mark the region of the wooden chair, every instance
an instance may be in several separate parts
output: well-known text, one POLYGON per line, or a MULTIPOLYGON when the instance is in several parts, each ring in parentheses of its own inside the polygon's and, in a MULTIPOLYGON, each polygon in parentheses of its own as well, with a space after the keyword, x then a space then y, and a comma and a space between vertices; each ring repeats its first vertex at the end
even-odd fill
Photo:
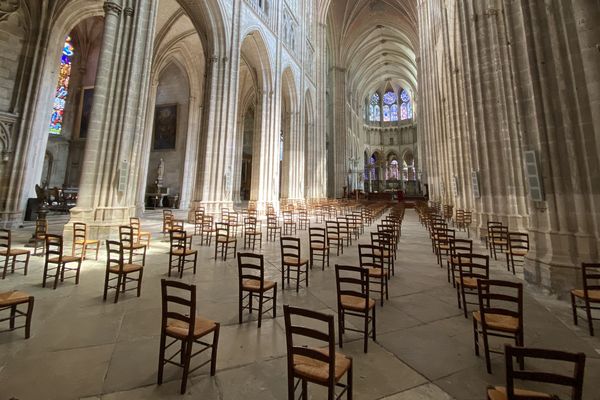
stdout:
POLYGON ((508 227, 504 226, 492 226, 489 231, 489 244, 490 256, 494 255, 493 256, 495 260, 497 260, 497 256, 498 248, 501 253, 506 251, 508 248, 508 227))
POLYGON ((298 229, 301 230, 305 230, 309 228, 310 222, 308 215, 308 213, 306 209, 300 209, 298 213, 298 229))
POLYGON ((347 399, 351 400, 353 395, 352 376, 352 358, 335 352, 334 316, 304 309, 284 305, 284 314, 286 335, 287 353, 288 387, 288 400, 295 400, 296 389, 301 385, 301 399, 308 399, 308 382, 327 387, 328 391, 327 400, 341 399, 345 393, 347 399), (324 347, 307 347, 304 342, 310 342, 313 346, 317 343, 323 343, 324 347), (324 325, 324 331, 311 327, 315 325, 324 325), (346 385, 340 382, 346 374, 346 385), (336 387, 343 389, 336 395, 336 387), (300 322, 310 323, 310 328, 300 322))
POLYGON ((392 233, 389 231, 383 231, 379 232, 371 232, 371 245, 375 246, 382 249, 381 254, 384 265, 389 277, 395 275, 394 256, 392 233))
POLYGON ((374 299, 369 298, 369 282, 368 271, 364 268, 350 266, 336 265, 336 286, 337 290, 339 345, 343 348, 343 335, 345 330, 363 333, 363 341, 364 353, 368 352, 368 339, 371 334, 373 341, 376 341, 376 303, 374 299), (345 327, 345 321, 346 315, 363 318, 363 329, 361 330, 345 327), (371 329, 369 331, 369 325, 371 325, 371 329))
POLYGON ((315 261, 321 262, 322 266, 322 270, 324 270, 325 266, 329 267, 330 249, 327 243, 326 230, 322 228, 314 228, 310 227, 309 230, 310 263, 310 268, 312 269, 314 265, 315 261))
POLYGON ((200 236, 200 245, 205 245, 210 246, 212 241, 212 236, 216 234, 216 229, 214 223, 214 217, 212 216, 204 215, 203 219, 202 230, 200 236))
POLYGON ((340 235, 339 229, 339 225, 337 221, 327 220, 326 223, 327 243, 330 248, 335 244, 335 248, 337 249, 337 256, 340 256, 340 250, 343 255, 343 241, 340 235))
POLYGON ((196 209, 194 212, 194 235, 200 236, 202 233, 203 224, 204 218, 205 213, 203 208, 201 209, 196 209))
POLYGON ((243 226, 239 219, 239 213, 235 212, 232 211, 227 214, 227 219, 230 229, 230 233, 233 237, 237 237, 238 233, 238 229, 243 226))
POLYGON ((516 346, 524 346, 523 301, 523 285, 519 283, 497 280, 490 280, 478 279, 477 284, 479 310, 473 312, 473 331, 476 356, 479 356, 479 339, 481 334, 485 355, 487 372, 492 374, 490 352, 496 352, 490 349, 488 336, 512 339, 516 346))
POLYGON ((455 230, 451 229, 443 228, 437 228, 435 232, 435 246, 437 257, 438 264, 443 268, 443 258, 441 257, 446 257, 446 261, 451 254, 452 249, 451 248, 453 242, 455 238, 455 230))
POLYGON ((24 275, 27 275, 30 256, 30 252, 25 249, 17 249, 12 247, 11 231, 7 229, 0 229, 0 256, 4 258, 4 266, 2 275, 2 279, 5 279, 8 270, 10 265, 11 273, 15 273, 16 270, 23 270, 24 275), (22 264, 22 267, 17 267, 18 264, 22 264))
POLYGON ((281 228, 277 219, 277 216, 274 214, 268 214, 267 217, 267 241, 275 241, 278 235, 280 238, 282 233, 281 228))
POLYGON ((593 318, 592 310, 600 310, 600 263, 591 264, 589 263, 582 263, 583 289, 575 289, 571 290, 571 301, 574 324, 578 326, 578 319, 577 308, 584 309, 587 317, 590 336, 594 336, 593 320, 600 320, 600 318, 593 318))
POLYGON ((292 237, 281 237, 280 242, 282 270, 282 290, 285 286, 286 277, 289 286, 291 278, 296 281, 296 292, 299 291, 300 282, 304 280, 308 288, 309 283, 308 272, 309 265, 309 261, 301 258, 301 248, 300 239, 292 237), (291 277, 293 271, 296 273, 296 277, 291 277), (304 279, 300 278, 304 274, 304 279))
MULTIPOLYGON (((485 241, 486 249, 490 249, 491 235, 491 229, 494 227, 503 227, 502 222, 498 221, 488 221, 487 223, 487 227, 486 236, 484 237, 485 241)), ((491 251, 490 253, 490 257, 492 255, 491 251)))
POLYGON ((0 322, 9 321, 9 332, 21 328, 25 328, 25 337, 27 340, 30 336, 31 321, 34 303, 34 297, 20 291, 10 291, 8 292, 0 293, 0 313, 6 310, 10 310, 10 316, 0 319, 0 322), (25 324, 20 326, 16 326, 16 318, 25 317, 25 324), (27 304, 27 311, 18 310, 18 305, 27 304))
POLYGON ((348 247, 352 245, 352 235, 350 227, 348 221, 347 217, 343 216, 337 217, 338 229, 339 238, 343 249, 344 243, 348 247))
POLYGON ((152 236, 151 232, 141 230, 141 226, 140 219, 136 217, 130 217, 130 226, 133 228, 134 238, 136 238, 136 244, 143 244, 147 246, 147 249, 150 249, 151 238, 152 236))
POLYGON ((219 323, 196 315, 196 286, 174 281, 168 281, 162 278, 161 282, 162 306, 162 316, 158 373, 157 383, 162 385, 165 364, 171 364, 182 368, 183 372, 180 393, 184 394, 186 390, 188 375, 199 368, 210 363, 210 375, 214 376, 216 369, 218 343, 220 328, 219 323), (190 365, 193 357, 208 350, 212 352, 209 360, 191 369, 190 365), (166 350, 179 342, 181 348, 167 359, 166 350), (212 333, 212 344, 202 339, 212 333), (201 350, 193 352, 193 344, 201 345, 201 350), (167 345, 167 338, 172 340, 167 345), (179 357, 179 362, 175 361, 179 357))
POLYGON ((519 258, 519 261, 524 262, 525 257, 529 250, 529 236, 527 233, 513 232, 508 232, 508 249, 506 253, 506 260, 507 270, 510 271, 512 266, 512 273, 515 274, 515 258, 519 258))
POLYGON ((285 210, 287 211, 283 211, 283 235, 295 235, 297 232, 297 225, 295 221, 294 222, 293 212, 289 210, 285 210))
POLYGON ((485 255, 471 254, 460 254, 458 257, 458 264, 459 276, 455 278, 455 284, 457 295, 458 307, 463 309, 464 317, 468 319, 467 312, 467 304, 477 304, 479 303, 472 302, 468 303, 466 299, 466 295, 477 296, 477 283, 478 279, 489 280, 489 257, 485 255))
POLYGON ((172 210, 168 210, 167 209, 163 210, 163 222, 162 226, 163 240, 165 236, 169 234, 169 233, 172 228, 172 223, 174 218, 172 210))
POLYGON ((468 239, 456 239, 456 238, 450 242, 451 247, 450 256, 451 257, 447 257, 447 270, 448 282, 452 284, 455 288, 456 268, 459 261, 458 256, 462 254, 464 255, 473 254, 473 244, 472 240, 468 239))
POLYGON ((124 251, 122 242, 106 240, 107 256, 107 260, 105 276, 105 281, 103 295, 103 300, 106 301, 109 289, 115 289, 115 294, 114 303, 117 303, 121 292, 124 293, 128 290, 137 290, 137 297, 141 296, 141 286, 143 274, 143 265, 125 263, 124 258, 124 251), (136 287, 128 289, 126 286, 128 282, 136 282, 136 287), (130 277, 130 274, 137 274, 137 277, 130 277), (116 284, 112 285, 110 284, 116 280, 116 284), (111 274, 116 276, 111 278, 111 274))
MULTIPOLYGON (((540 384, 556 385, 571 388, 571 400, 582 400, 583 394, 583 382, 586 357, 584 353, 571 353, 562 351, 532 348, 515 347, 505 344, 506 383, 506 387, 498 386, 492 386, 487 388, 487 400, 519 400, 560 399, 556 396, 545 392, 523 389, 515 387, 515 380, 532 382, 536 383, 536 390, 540 384), (550 361, 554 364, 558 362, 562 363, 561 371, 572 371, 572 374, 561 374, 554 372, 555 368, 550 369, 546 372, 530 370, 515 370, 514 365, 514 359, 521 360, 530 359, 550 361)), ((539 365, 539 361, 534 364, 539 365)))
POLYGON ((98 255, 100 244, 100 240, 92 240, 87 238, 87 224, 83 223, 79 223, 75 222, 73 225, 73 236, 72 251, 71 255, 76 256, 79 251, 83 260, 85 260, 88 247, 92 247, 93 250, 95 250, 95 260, 98 260, 98 255))
POLYGON ((467 238, 470 238, 470 229, 472 222, 472 212, 470 211, 465 211, 464 214, 464 221, 463 225, 464 229, 467 233, 467 238))
POLYGON ((237 253, 238 265, 239 291, 239 323, 242 324, 242 316, 243 310, 247 309, 251 313, 258 310, 258 327, 261 328, 262 314, 272 310, 273 318, 276 318, 277 292, 277 282, 265 280, 264 273, 264 256, 252 253, 237 253), (271 308, 265 310, 263 305, 272 300, 271 308), (258 297, 258 308, 253 305, 253 297, 258 297), (246 299, 248 304, 243 304, 246 299), (272 291, 270 296, 267 294, 272 291))
POLYGON ((60 281, 64 282, 66 271, 75 271, 75 275, 66 278, 68 279, 75 278, 75 284, 79 284, 80 271, 82 260, 82 258, 77 256, 67 256, 63 255, 63 239, 62 235, 46 234, 45 238, 46 242, 45 251, 45 259, 42 288, 46 286, 46 281, 48 277, 54 277, 53 289, 57 288, 58 281, 60 275, 60 281), (69 265, 75 263, 78 265, 74 268, 70 267, 69 265))
POLYGON ((198 255, 197 251, 190 248, 189 241, 191 241, 191 236, 187 235, 186 231, 178 229, 172 229, 170 233, 169 270, 168 271, 168 275, 170 278, 172 269, 176 268, 176 269, 179 274, 179 278, 181 279, 185 270, 192 269, 194 275, 196 274, 197 258, 198 255))
POLYGON ((388 281, 389 275, 387 271, 384 267, 383 257, 382 255, 384 249, 380 247, 371 245, 359 245, 359 259, 361 268, 365 268, 368 270, 369 284, 374 284, 379 286, 379 290, 370 289, 370 291, 375 292, 380 294, 380 303, 383 307, 384 299, 384 294, 386 299, 389 299, 388 281))
POLYGON ((48 224, 46 219, 39 219, 39 217, 36 221, 35 229, 33 237, 34 245, 34 255, 37 255, 38 248, 41 248, 41 255, 44 256, 45 246, 45 237, 48 231, 48 224))
POLYGON ((215 252, 214 257, 216 261, 220 246, 221 259, 226 262, 227 256, 231 248, 232 248, 234 256, 236 254, 237 248, 237 240, 235 237, 231 237, 230 231, 230 227, 228 223, 216 223, 215 242, 215 252))
POLYGON ((259 248, 262 249, 262 232, 258 221, 256 217, 246 217, 244 220, 244 249, 249 249, 251 245, 253 252, 255 249, 257 239, 259 243, 259 248))
POLYGON ((140 264, 145 267, 145 263, 147 247, 143 244, 136 242, 136 236, 134 233, 134 229, 132 226, 128 226, 124 225, 119 227, 119 241, 122 243, 124 251, 127 251, 126 263, 131 264, 140 264))

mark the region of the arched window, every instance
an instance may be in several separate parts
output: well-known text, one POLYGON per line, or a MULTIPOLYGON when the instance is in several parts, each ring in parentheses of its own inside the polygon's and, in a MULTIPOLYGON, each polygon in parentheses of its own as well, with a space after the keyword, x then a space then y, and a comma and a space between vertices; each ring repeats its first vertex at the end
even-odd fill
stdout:
POLYGON ((381 121, 380 97, 378 93, 375 93, 371 98, 369 109, 369 120, 372 122, 377 122, 381 121))
POLYGON ((400 107, 400 119, 403 120, 409 120, 413 118, 413 111, 411 99, 410 95, 407 91, 403 89, 400 95, 400 99, 402 103, 400 107))
POLYGON ((390 90, 385 93, 383 100, 383 122, 393 122, 398 121, 398 105, 397 107, 398 100, 397 96, 395 92, 390 90))
POLYGON ((69 35, 65 41, 62 54, 57 86, 53 106, 53 110, 49 130, 50 134, 56 135, 60 135, 62 130, 64 117, 64 112, 68 91, 71 72, 72 59, 74 54, 74 48, 71 43, 71 38, 69 35))

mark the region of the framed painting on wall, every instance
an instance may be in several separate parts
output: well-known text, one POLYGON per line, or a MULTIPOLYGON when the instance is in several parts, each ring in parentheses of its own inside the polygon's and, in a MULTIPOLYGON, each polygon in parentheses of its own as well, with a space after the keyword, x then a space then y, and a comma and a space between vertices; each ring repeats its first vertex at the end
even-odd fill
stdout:
POLYGON ((156 105, 154 122, 153 145, 153 150, 174 150, 176 147, 177 119, 178 104, 169 104, 167 105, 156 105))
POLYGON ((83 87, 81 91, 80 105, 79 118, 79 138, 83 139, 87 138, 89 125, 93 103, 94 87, 90 86, 91 87, 83 87))

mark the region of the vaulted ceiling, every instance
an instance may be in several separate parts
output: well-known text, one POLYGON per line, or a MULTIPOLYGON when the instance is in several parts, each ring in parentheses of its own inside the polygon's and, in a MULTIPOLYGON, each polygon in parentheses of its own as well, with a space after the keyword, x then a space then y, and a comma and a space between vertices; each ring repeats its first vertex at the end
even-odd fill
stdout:
POLYGON ((327 21, 331 66, 347 69, 347 83, 349 92, 358 99, 366 98, 377 89, 383 89, 389 82, 394 88, 403 87, 417 92, 417 73, 415 52, 418 45, 417 0, 330 0, 327 21))

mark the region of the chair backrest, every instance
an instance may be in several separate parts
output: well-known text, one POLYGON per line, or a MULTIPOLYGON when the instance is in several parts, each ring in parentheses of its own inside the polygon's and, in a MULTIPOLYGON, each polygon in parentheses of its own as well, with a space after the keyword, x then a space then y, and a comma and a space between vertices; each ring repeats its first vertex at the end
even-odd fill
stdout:
POLYGON ((317 360, 328 365, 328 377, 333 380, 335 376, 335 345, 334 316, 310 310, 284 305, 284 313, 286 337, 288 368, 288 373, 293 372, 294 362, 294 356, 300 356, 317 360), (325 329, 321 330, 312 327, 322 325, 325 329), (327 348, 326 352, 316 350, 320 348, 327 348), (306 347, 306 342, 310 342, 311 347, 306 347), (322 344, 314 346, 316 342, 322 344))
POLYGON ((204 210, 202 209, 196 209, 194 212, 194 224, 197 225, 198 225, 202 224, 204 217, 204 210))
POLYGON ((380 247, 386 250, 391 251, 393 247, 393 235, 389 232, 371 232, 371 244, 375 246, 380 247))
POLYGON ((215 234, 217 239, 223 238, 228 240, 230 235, 230 225, 227 223, 220 222, 215 224, 215 234))
POLYGON ((7 229, 0 229, 0 249, 1 249, 7 252, 7 256, 11 248, 11 231, 7 229))
POLYGON ((369 293, 368 274, 368 270, 364 268, 353 266, 340 265, 336 264, 335 266, 336 276, 336 283, 338 304, 341 304, 341 296, 351 296, 365 299, 365 310, 368 306, 369 293))
MULTIPOLYGON (((571 400, 581 400, 583 393, 583 384, 585 364, 586 357, 584 353, 573 353, 555 350, 532 348, 514 347, 510 345, 505 345, 506 380, 507 378, 506 392, 508 400, 531 400, 532 396, 526 396, 515 393, 515 380, 571 387, 571 400), (538 371, 527 369, 515 369, 514 363, 515 359, 533 359, 550 361, 560 363, 560 371, 567 371, 572 370, 571 374, 564 374, 553 372, 556 368, 556 365, 547 372, 538 371), (570 368, 564 364, 570 364, 570 368)), ((530 362, 525 363, 527 366, 540 364, 530 362)))
POLYGON ((184 225, 186 223, 182 220, 177 220, 173 219, 171 229, 174 230, 184 230, 184 225))
POLYGON ((299 238, 291 237, 281 237, 280 242, 282 262, 283 262, 284 258, 293 258, 299 260, 301 256, 301 246, 299 238))
POLYGON ((491 231, 493 227, 503 227, 502 222, 498 221, 488 221, 487 224, 487 229, 488 237, 491 237, 491 231))
POLYGON ((473 254, 458 254, 458 264, 459 272, 461 280, 465 278, 484 279, 489 279, 489 256, 485 255, 473 254))
POLYGON ((585 298, 589 300, 589 291, 594 290, 600 290, 600 263, 582 263, 582 269, 584 290, 584 294, 585 298))
POLYGON ((264 257, 262 254, 248 253, 237 253, 238 267, 239 287, 241 290, 244 280, 258 282, 261 292, 264 288, 264 257))
POLYGON ((180 229, 176 229, 174 228, 169 231, 170 249, 171 253, 176 250, 185 250, 188 246, 188 238, 185 230, 180 229))
POLYGON ((48 224, 46 219, 38 219, 36 220, 35 233, 35 237, 38 239, 44 239, 44 238, 48 231, 48 224))
POLYGON ((121 273, 123 271, 124 264, 123 245, 120 241, 116 241, 106 240, 107 258, 107 270, 111 268, 117 267, 121 273))
POLYGON ((472 212, 470 211, 465 211, 464 214, 464 224, 469 225, 472 223, 472 212))
POLYGON ((516 232, 508 232, 508 239, 509 249, 514 250, 518 250, 529 251, 529 237, 528 233, 516 232))
POLYGON ((292 223, 293 221, 293 212, 290 210, 287 210, 283 211, 283 218, 285 223, 292 223))
POLYGON ((133 228, 130 226, 119 226, 119 240, 122 244, 124 247, 128 247, 135 243, 135 239, 134 232, 133 228))
POLYGON ((267 227, 270 228, 276 228, 278 225, 277 218, 275 214, 268 214, 267 217, 267 227))
POLYGON ((468 239, 456 239, 456 238, 450 242, 451 246, 451 255, 465 254, 469 254, 473 253, 473 241, 468 239))
POLYGON ((139 232, 139 231, 141 227, 140 219, 137 217, 130 217, 129 220, 130 223, 128 224, 135 230, 133 231, 139 232))
POLYGON ((257 228, 257 218, 255 217, 246 217, 244 220, 244 228, 246 232, 255 232, 257 228))
POLYGON ((46 234, 45 237, 45 251, 46 261, 52 258, 57 259, 59 263, 62 261, 63 247, 63 239, 62 235, 46 234))
POLYGON ((518 327, 522 329, 523 325, 523 287, 522 283, 500 280, 478 279, 477 285, 479 309, 481 317, 481 321, 483 330, 487 331, 487 320, 486 316, 490 314, 507 316, 515 318, 519 321, 518 327))
POLYGON ((172 228, 173 216, 172 211, 170 210, 163 210, 163 232, 166 232, 172 228))
POLYGON ((436 240, 441 243, 449 243, 455 239, 455 230, 446 228, 436 228, 435 230, 436 240))
POLYGON ((379 268, 383 271, 383 248, 379 246, 364 244, 359 244, 359 259, 361 268, 379 268))
POLYGON ((203 229, 211 229, 213 226, 214 218, 213 216, 205 215, 203 217, 203 229))
POLYGON ((196 286, 183 283, 183 282, 161 279, 162 316, 162 326, 164 330, 167 325, 167 319, 180 321, 188 325, 189 329, 188 336, 193 335, 195 326, 196 304, 196 286))
POLYGON ((83 241, 87 239, 87 225, 84 223, 75 222, 74 224, 73 222, 73 240, 74 242, 79 241, 83 241))
POLYGON ((311 244, 315 244, 326 245, 326 230, 323 228, 316 228, 312 227, 310 228, 309 229, 309 240, 311 244))
POLYGON ((498 226, 494 225, 489 228, 489 237, 492 243, 493 242, 497 241, 496 242, 500 240, 504 240, 508 241, 508 227, 504 226, 498 226))

